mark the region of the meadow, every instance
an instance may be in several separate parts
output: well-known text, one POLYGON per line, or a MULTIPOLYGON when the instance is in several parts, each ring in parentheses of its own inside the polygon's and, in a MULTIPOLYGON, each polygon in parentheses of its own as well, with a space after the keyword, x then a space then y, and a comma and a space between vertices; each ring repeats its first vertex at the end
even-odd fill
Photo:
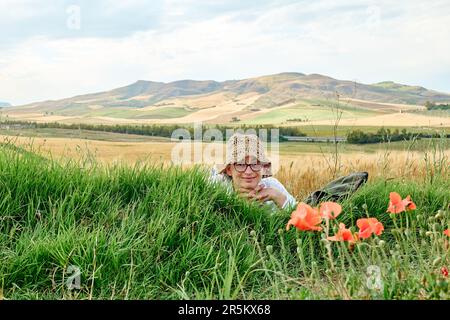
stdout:
POLYGON ((324 232, 285 230, 292 210, 272 211, 227 192, 223 186, 210 183, 205 166, 178 167, 164 160, 170 147, 169 142, 147 141, 111 142, 109 134, 104 141, 51 137, 19 138, 3 137, 0 149, 0 298, 5 299, 449 299, 449 237, 443 233, 450 225, 450 176, 447 140, 442 139, 399 143, 371 146, 363 153, 355 147, 309 144, 280 144, 281 168, 276 175, 299 200, 334 177, 356 170, 369 171, 370 181, 349 198, 340 201, 342 212, 337 219, 323 225, 324 232), (358 231, 357 219, 374 217, 384 225, 384 233, 353 243, 326 240, 338 231, 338 223, 343 223, 354 232, 358 231), (404 199, 408 194, 418 207, 414 210, 393 214, 387 213, 389 194, 397 191, 404 199), (74 270, 80 270, 80 288, 70 290, 66 282, 74 276, 74 270), (147 157, 155 150, 160 152, 160 161, 147 157), (118 151, 124 149, 130 151, 117 161, 118 151), (143 158, 135 155, 139 149, 143 158), (63 142, 73 144, 63 147, 63 142))
POLYGON ((309 122, 319 120, 335 120, 338 113, 342 119, 354 119, 368 117, 383 114, 383 111, 366 109, 356 107, 349 104, 339 104, 338 107, 336 102, 317 99, 305 99, 302 102, 288 106, 284 106, 267 109, 257 113, 253 116, 248 118, 244 117, 241 121, 242 123, 255 125, 262 124, 288 124, 289 122, 297 124, 301 121, 292 121, 301 119, 304 122, 309 122))

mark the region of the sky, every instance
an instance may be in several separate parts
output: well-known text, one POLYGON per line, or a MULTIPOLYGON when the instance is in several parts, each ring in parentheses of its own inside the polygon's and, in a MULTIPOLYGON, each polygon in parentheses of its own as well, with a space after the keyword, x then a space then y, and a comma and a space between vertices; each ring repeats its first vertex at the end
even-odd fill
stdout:
POLYGON ((340 1, 322 0, 307 1, 271 0, 184 0, 95 0, 0 0, 0 100, 16 105, 108 90, 130 84, 138 80, 146 80, 167 82, 185 79, 222 81, 247 78, 283 72, 319 73, 339 79, 370 83, 389 80, 450 93, 450 0, 396 0, 344 0, 340 1))

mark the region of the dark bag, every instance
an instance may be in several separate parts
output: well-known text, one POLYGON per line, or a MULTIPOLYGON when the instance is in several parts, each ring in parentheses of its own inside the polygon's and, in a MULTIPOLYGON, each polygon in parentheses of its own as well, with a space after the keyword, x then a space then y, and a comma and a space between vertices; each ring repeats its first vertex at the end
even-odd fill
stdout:
POLYGON ((311 193, 304 201, 307 204, 314 206, 323 201, 337 201, 349 196, 355 192, 367 181, 368 177, 368 172, 356 172, 349 175, 338 178, 332 181, 322 188, 311 193))

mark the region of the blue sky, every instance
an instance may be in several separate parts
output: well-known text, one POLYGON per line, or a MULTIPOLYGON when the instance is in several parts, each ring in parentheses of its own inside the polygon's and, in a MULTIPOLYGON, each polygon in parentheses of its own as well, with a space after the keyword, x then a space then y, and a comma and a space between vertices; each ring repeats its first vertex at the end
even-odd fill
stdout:
POLYGON ((423 1, 323 0, 310 1, 178 0, 162 1, 74 0, 62 1, 0 0, 0 101, 7 101, 17 105, 41 100, 56 99, 105 90, 129 84, 140 79, 168 82, 183 79, 209 79, 218 80, 239 79, 287 71, 325 74, 336 78, 371 83, 387 80, 416 85, 450 93, 450 3, 446 0, 423 1))

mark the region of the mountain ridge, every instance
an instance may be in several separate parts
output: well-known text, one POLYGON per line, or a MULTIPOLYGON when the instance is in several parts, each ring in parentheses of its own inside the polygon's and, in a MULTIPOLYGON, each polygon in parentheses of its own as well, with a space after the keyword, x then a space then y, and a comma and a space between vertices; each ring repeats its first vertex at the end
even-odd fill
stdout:
MULTIPOLYGON (((435 95, 422 96, 422 100, 426 98, 439 100, 446 99, 450 99, 450 94, 444 93, 429 89, 416 85, 406 85, 390 81, 384 81, 371 84, 366 84, 348 80, 340 80, 324 75, 316 73, 308 74, 296 72, 282 72, 282 73, 238 80, 226 80, 221 82, 213 80, 196 80, 186 79, 167 82, 160 82, 148 80, 138 80, 131 84, 109 90, 98 92, 78 95, 66 98, 55 100, 48 100, 26 104, 24 106, 68 100, 78 98, 87 98, 95 96, 101 96, 105 94, 119 95, 122 100, 128 99, 143 94, 157 94, 153 100, 161 100, 172 97, 201 94, 210 93, 219 90, 225 90, 240 93, 244 93, 253 90, 257 92, 262 93, 270 91, 267 83, 267 79, 279 79, 286 82, 298 80, 305 80, 308 82, 322 82, 322 85, 318 84, 317 88, 326 92, 335 88, 342 90, 344 95, 350 93, 349 87, 359 86, 360 88, 377 87, 379 92, 389 93, 389 91, 401 90, 408 91, 412 94, 423 93, 435 93, 435 95)), ((305 86, 295 85, 290 88, 295 89, 305 88, 305 86)), ((409 103, 405 98, 403 103, 409 103)), ((416 100, 421 100, 419 96, 416 100)), ((380 100, 379 102, 389 102, 380 100)))
MULTIPOLYGON (((384 81, 372 84, 366 84, 348 80, 341 80, 317 73, 307 74, 296 72, 284 72, 276 74, 238 80, 228 80, 222 81, 185 79, 165 83, 145 80, 138 80, 128 85, 105 91, 85 94, 58 100, 52 100, 7 108, 9 112, 19 117, 25 114, 79 118, 83 121, 87 119, 133 119, 137 121, 149 119, 175 122, 177 118, 187 122, 201 120, 207 121, 227 115, 227 123, 238 117, 249 118, 254 116, 263 117, 264 112, 282 107, 295 108, 301 106, 328 112, 318 106, 331 105, 337 101, 347 101, 350 108, 376 112, 397 112, 402 108, 418 110, 427 101, 439 103, 450 102, 450 94, 427 89, 421 86, 413 86, 396 83, 392 81, 384 81)), ((293 116, 288 119, 298 119, 297 115, 305 114, 298 111, 285 110, 293 116)), ((280 118, 287 120, 287 115, 280 118)))

